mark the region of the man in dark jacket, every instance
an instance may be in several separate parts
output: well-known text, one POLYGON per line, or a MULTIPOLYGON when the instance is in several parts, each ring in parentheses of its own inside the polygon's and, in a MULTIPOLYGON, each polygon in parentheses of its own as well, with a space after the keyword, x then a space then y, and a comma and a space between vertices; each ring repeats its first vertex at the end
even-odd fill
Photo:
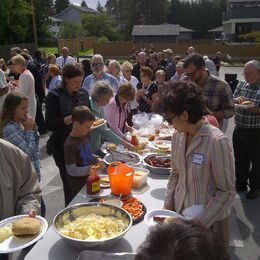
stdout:
POLYGON ((140 83, 140 69, 145 66, 146 66, 150 67, 148 62, 147 61, 147 57, 145 52, 139 52, 138 55, 137 59, 138 59, 137 63, 133 66, 132 75, 136 77, 140 83))

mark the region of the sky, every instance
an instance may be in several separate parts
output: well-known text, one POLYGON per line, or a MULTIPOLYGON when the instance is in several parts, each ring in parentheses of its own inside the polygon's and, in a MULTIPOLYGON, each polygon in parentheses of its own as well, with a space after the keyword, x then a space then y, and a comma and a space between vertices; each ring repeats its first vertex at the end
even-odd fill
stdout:
MULTIPOLYGON (((86 4, 87 2, 88 7, 95 9, 96 9, 98 1, 98 0, 85 0, 86 4)), ((77 4, 80 5, 82 1, 83 0, 71 0, 69 1, 73 4, 77 4)), ((101 4, 103 6, 105 5, 106 1, 107 0, 99 0, 101 4)))

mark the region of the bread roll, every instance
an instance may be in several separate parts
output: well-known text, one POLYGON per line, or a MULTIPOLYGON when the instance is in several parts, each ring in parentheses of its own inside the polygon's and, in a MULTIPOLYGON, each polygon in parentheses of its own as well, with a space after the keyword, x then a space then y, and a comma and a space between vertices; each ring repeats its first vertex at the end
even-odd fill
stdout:
POLYGON ((248 101, 244 101, 243 100, 242 105, 251 105, 253 103, 251 101, 247 100, 248 101))
POLYGON ((40 231, 41 227, 41 223, 38 219, 29 217, 25 217, 13 222, 12 227, 12 231, 15 236, 20 236, 35 235, 40 231))
POLYGON ((98 119, 94 121, 93 126, 97 126, 103 123, 104 123, 105 120, 103 119, 98 119))

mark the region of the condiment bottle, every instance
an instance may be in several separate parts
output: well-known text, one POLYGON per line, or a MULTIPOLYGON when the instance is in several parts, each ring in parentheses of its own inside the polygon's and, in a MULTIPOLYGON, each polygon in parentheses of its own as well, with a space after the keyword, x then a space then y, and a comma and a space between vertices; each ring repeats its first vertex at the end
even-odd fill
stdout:
POLYGON ((100 192, 100 178, 97 173, 96 169, 98 168, 97 166, 93 166, 92 165, 90 174, 87 179, 87 194, 88 194, 92 195, 100 192))
POLYGON ((139 145, 139 143, 138 139, 136 135, 132 135, 131 142, 132 145, 137 146, 139 145))

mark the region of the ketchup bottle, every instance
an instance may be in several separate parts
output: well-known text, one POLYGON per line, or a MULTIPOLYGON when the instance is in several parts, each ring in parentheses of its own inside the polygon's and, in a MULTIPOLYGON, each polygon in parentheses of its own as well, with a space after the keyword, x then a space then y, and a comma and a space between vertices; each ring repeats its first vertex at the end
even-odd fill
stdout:
POLYGON ((100 177, 97 175, 97 171, 96 173, 97 166, 92 166, 91 169, 90 175, 88 176, 87 181, 87 194, 88 194, 92 195, 100 192, 100 177))

